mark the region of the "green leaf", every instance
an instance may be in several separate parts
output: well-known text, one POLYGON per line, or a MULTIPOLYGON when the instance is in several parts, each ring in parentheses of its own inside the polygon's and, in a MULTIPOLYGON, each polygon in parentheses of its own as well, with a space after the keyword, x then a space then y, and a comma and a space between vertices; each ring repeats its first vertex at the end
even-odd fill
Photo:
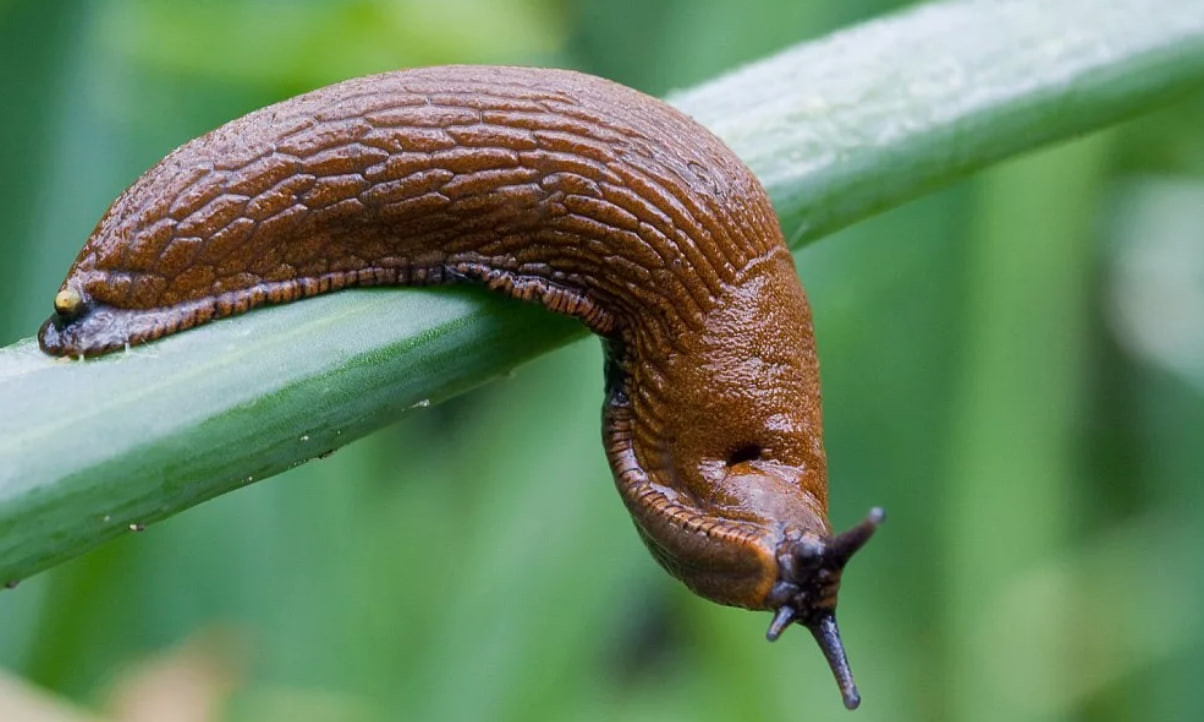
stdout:
MULTIPOLYGON (((408 409, 432 403, 474 386, 583 333, 576 323, 473 289, 376 289, 345 292, 218 322, 135 350, 83 363, 48 358, 29 339, 0 350, 0 582, 17 581, 117 535, 312 458, 384 425, 408 409)), ((1204 14, 1177 0, 1047 0, 1041 3, 960 2, 928 5, 806 44, 671 98, 717 133, 745 159, 767 186, 794 247, 1011 154, 1098 128, 1204 82, 1204 14)))

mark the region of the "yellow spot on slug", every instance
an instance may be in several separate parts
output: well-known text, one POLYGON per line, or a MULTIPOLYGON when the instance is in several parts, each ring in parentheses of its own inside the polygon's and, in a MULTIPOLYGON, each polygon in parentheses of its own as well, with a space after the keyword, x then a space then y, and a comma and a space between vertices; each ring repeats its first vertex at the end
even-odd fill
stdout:
POLYGON ((80 311, 83 304, 83 300, 79 292, 74 289, 69 288, 60 291, 55 295, 54 302, 54 308, 59 315, 66 317, 75 317, 80 311))

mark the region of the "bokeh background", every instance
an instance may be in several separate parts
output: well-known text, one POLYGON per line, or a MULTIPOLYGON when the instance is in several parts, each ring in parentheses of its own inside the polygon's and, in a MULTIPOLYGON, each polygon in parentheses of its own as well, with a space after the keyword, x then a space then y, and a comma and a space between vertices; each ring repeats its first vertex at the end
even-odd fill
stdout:
MULTIPOLYGON (((846 573, 840 620, 865 700, 859 720, 1198 720, 1198 683, 1204 672, 1204 267, 1204 92, 1117 127, 1012 161, 825 239, 796 255, 814 306, 822 363, 835 525, 847 527, 875 503, 890 510, 889 523, 846 573)), ((772 646, 762 639, 768 617, 703 603, 661 572, 644 551, 617 497, 599 445, 600 349, 589 338, 521 368, 510 378, 421 413, 313 463, 211 502, 0 593, 0 711, 21 722, 84 720, 808 720, 845 718, 832 679, 807 634, 797 629, 772 646)), ((455 61, 575 66, 658 95, 899 5, 890 1, 708 0, 403 0, 309 1, 1 0, 0 34, 0 344, 34 334, 73 255, 113 196, 171 148, 251 109, 345 77, 408 66, 455 61)))

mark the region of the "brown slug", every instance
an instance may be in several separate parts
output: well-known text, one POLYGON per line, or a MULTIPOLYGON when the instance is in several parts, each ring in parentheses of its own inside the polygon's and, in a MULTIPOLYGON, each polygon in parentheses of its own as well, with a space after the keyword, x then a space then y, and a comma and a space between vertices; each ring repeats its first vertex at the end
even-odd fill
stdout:
POLYGON ((116 199, 85 244, 54 300, 55 314, 40 328, 40 346, 51 355, 91 356, 143 343, 217 318, 350 286, 415 285, 471 281, 580 319, 605 340, 604 444, 619 490, 643 540, 661 565, 697 593, 720 604, 772 611, 771 641, 794 621, 807 627, 822 647, 850 710, 859 703, 834 616, 842 568, 883 519, 878 508, 852 530, 833 536, 827 517, 827 470, 822 440, 819 378, 809 306, 767 195, 746 166, 710 132, 667 104, 615 83, 575 72, 529 68, 455 66, 408 70, 349 80, 255 111, 171 152, 116 199))

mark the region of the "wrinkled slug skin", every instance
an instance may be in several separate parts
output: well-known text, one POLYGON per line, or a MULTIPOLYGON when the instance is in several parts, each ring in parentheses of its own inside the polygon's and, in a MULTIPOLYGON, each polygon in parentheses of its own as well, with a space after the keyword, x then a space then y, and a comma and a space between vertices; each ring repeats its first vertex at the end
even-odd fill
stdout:
POLYGON ((430 284, 468 280, 578 318, 605 339, 608 353, 604 440, 620 492, 653 556, 697 593, 724 604, 769 610, 784 545, 830 537, 817 365, 808 305, 767 196, 749 170, 711 133, 663 102, 605 80, 568 71, 500 67, 443 67, 403 71, 350 80, 253 112, 175 150, 122 193, 95 228, 56 297, 57 312, 40 330, 41 348, 54 355, 98 355, 257 307, 353 286, 430 284))

